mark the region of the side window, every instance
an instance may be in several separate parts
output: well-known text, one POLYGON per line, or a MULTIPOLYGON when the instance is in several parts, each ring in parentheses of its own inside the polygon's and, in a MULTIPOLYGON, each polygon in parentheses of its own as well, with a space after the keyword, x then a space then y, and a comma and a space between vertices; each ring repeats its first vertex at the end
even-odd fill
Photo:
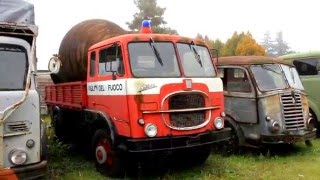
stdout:
POLYGON ((243 69, 237 68, 226 68, 228 69, 224 69, 224 75, 223 79, 224 83, 224 90, 226 90, 230 92, 237 92, 248 93, 252 92, 250 83, 246 73, 243 69))
POLYGON ((297 70, 299 74, 300 75, 304 76, 305 75, 316 75, 320 74, 320 59, 316 59, 312 58, 313 59, 298 59, 293 61, 293 63, 296 67, 297 70))
POLYGON ((111 75, 113 71, 117 73, 117 75, 122 76, 124 75, 124 69, 123 58, 121 48, 121 46, 115 45, 114 45, 107 48, 103 49, 100 50, 99 55, 99 75, 111 75))
POLYGON ((90 77, 93 77, 95 74, 95 65, 96 53, 95 52, 91 52, 90 59, 90 77))

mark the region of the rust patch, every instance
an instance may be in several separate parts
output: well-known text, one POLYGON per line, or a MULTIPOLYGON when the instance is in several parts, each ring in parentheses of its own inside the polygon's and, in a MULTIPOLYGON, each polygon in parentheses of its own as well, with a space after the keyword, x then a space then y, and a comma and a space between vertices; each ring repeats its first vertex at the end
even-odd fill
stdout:
POLYGON ((274 58, 265 56, 230 56, 226 57, 220 57, 218 61, 218 65, 245 65, 262 64, 266 64, 270 63, 277 64, 283 64, 288 65, 294 67, 294 66, 292 63, 282 60, 278 58, 274 58))

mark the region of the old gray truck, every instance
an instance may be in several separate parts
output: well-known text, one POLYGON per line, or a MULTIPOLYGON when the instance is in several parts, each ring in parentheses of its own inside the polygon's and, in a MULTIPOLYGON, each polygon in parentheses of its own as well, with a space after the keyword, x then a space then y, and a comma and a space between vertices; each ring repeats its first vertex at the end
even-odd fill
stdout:
POLYGON ((34 22, 34 6, 27 2, 20 0, 0 0, 0 95, 0 179, 31 179, 38 178, 45 175, 47 166, 45 147, 45 129, 40 117, 40 107, 39 94, 36 89, 35 75, 36 73, 36 39, 38 32, 38 28, 34 22))
POLYGON ((313 120, 309 113, 308 103, 306 95, 298 74, 294 66, 281 60, 262 56, 234 56, 219 58, 218 63, 219 76, 222 78, 224 91, 226 116, 225 119, 226 126, 232 127, 233 133, 233 137, 230 143, 234 148, 247 145, 260 146, 265 144, 290 143, 294 143, 298 141, 306 141, 307 145, 311 145, 310 140, 316 137, 316 130, 313 125, 313 120))

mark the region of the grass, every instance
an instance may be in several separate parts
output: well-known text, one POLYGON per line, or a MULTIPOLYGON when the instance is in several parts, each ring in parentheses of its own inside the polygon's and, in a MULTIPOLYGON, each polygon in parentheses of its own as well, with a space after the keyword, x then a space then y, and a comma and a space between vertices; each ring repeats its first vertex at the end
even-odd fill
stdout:
MULTIPOLYGON (((279 146, 267 152, 251 149, 239 155, 225 156, 221 154, 213 152, 204 165, 192 167, 168 169, 168 171, 160 175, 143 175, 139 177, 129 177, 124 179, 162 179, 166 180, 195 179, 203 180, 220 179, 250 180, 253 179, 280 180, 319 179, 320 175, 320 140, 317 139, 313 141, 313 147, 308 147, 301 143, 296 144, 292 146, 279 146)), ((70 147, 59 142, 55 141, 50 138, 48 163, 49 163, 48 179, 85 180, 94 180, 111 179, 102 175, 95 170, 94 162, 86 158, 84 154, 74 152, 70 147)))

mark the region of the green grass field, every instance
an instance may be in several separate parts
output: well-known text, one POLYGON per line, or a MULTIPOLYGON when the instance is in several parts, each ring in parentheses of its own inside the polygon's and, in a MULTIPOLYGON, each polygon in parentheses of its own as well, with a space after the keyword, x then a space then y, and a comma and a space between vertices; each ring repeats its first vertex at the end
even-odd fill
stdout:
MULTIPOLYGON (((167 169, 169 170, 163 174, 153 175, 148 172, 148 175, 134 176, 125 177, 125 179, 162 179, 166 180, 197 179, 202 180, 217 179, 254 180, 258 179, 277 180, 297 180, 301 179, 306 180, 320 179, 320 139, 314 139, 312 147, 308 147, 303 143, 299 143, 292 146, 279 146, 271 151, 253 149, 249 149, 238 155, 225 156, 214 151, 204 165, 184 168, 167 169)), ((96 172, 93 160, 87 159, 85 154, 69 150, 68 146, 56 141, 52 140, 53 133, 48 129, 49 144, 48 151, 48 162, 49 166, 47 179, 86 180, 94 180, 111 179, 96 172)), ((44 119, 48 122, 48 118, 44 119)))
MULTIPOLYGON (((193 167, 168 169, 168 171, 160 175, 145 175, 127 177, 124 179, 134 179, 138 178, 145 179, 171 179, 175 180, 186 179, 246 179, 277 179, 281 180, 288 179, 292 180, 299 179, 320 179, 320 141, 318 139, 313 141, 314 147, 306 147, 303 142, 289 147, 282 147, 272 151, 271 153, 267 152, 260 152, 257 150, 249 150, 239 155, 224 156, 218 153, 213 152, 205 164, 193 167)), ((83 154, 75 153, 71 151, 65 151, 65 145, 58 143, 56 143, 50 147, 55 150, 50 149, 48 179, 72 179, 77 180, 98 179, 111 179, 96 172, 93 161, 85 158, 83 154)))

